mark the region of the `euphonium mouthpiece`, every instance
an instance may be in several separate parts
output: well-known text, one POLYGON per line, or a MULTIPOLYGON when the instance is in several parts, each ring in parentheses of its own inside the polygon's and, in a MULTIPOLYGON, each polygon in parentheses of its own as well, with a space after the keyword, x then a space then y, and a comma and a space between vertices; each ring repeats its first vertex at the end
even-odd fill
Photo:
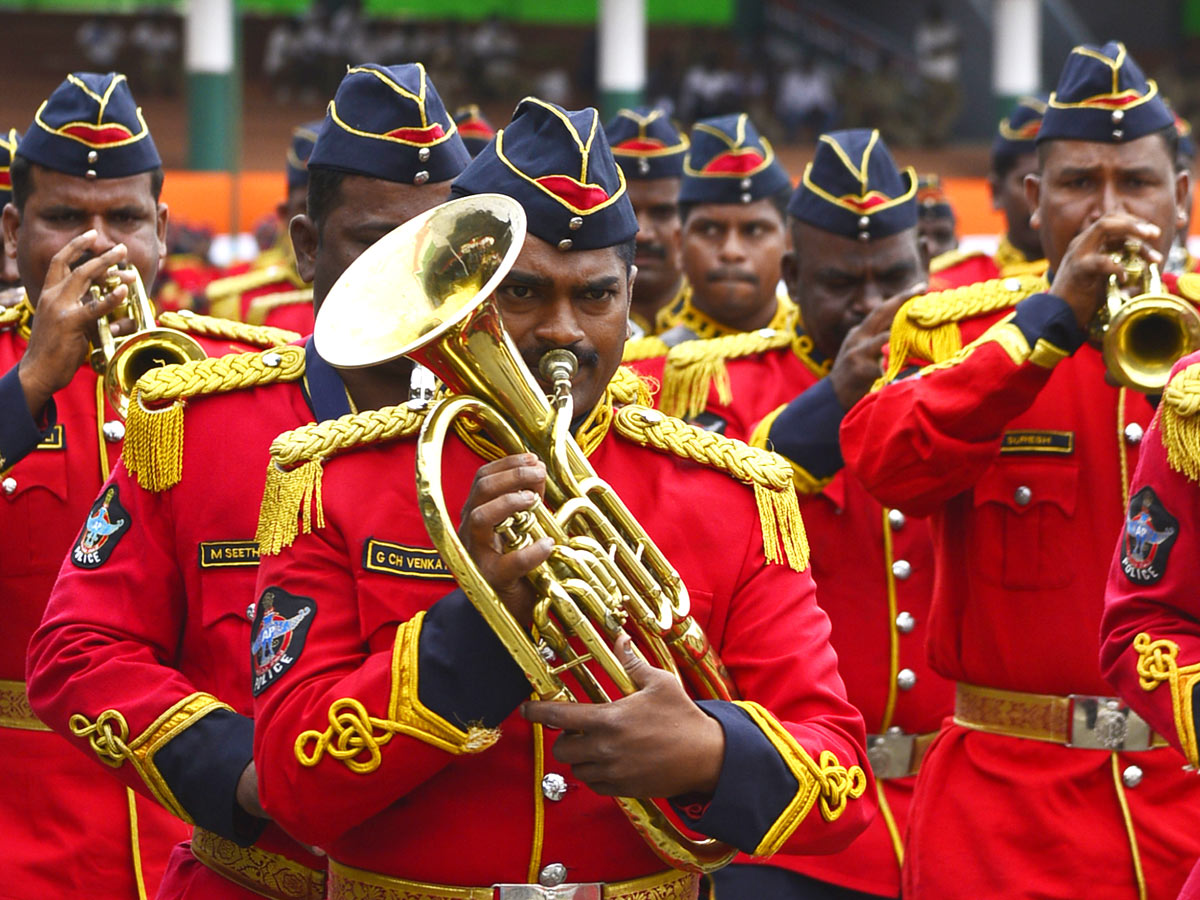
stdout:
POLYGON ((547 352, 539 362, 538 369, 543 378, 553 384, 561 380, 571 380, 578 370, 578 361, 576 356, 568 350, 559 348, 547 352))

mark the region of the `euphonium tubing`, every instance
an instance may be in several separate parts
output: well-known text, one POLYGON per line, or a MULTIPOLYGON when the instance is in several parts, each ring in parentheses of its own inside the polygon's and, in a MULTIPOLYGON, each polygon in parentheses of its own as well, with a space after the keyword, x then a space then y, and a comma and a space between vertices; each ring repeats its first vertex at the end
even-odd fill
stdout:
MULTIPOLYGON (((562 677, 568 672, 592 703, 611 700, 600 677, 584 664, 594 661, 622 696, 636 690, 611 645, 626 626, 640 654, 689 683, 700 697, 733 698, 723 666, 689 612, 690 602, 683 581, 612 489, 598 476, 570 434, 572 356, 565 351, 553 351, 545 377, 555 385, 549 402, 507 335, 491 295, 518 256, 525 234, 524 211, 513 199, 499 195, 479 195, 450 201, 401 226, 368 249, 333 286, 318 315, 314 335, 319 353, 336 367, 357 367, 381 363, 405 355, 433 371, 454 394, 438 403, 425 419, 417 449, 417 493, 428 532, 445 564, 525 674, 540 698, 555 700, 577 699, 562 677), (528 576, 538 597, 533 616, 539 641, 515 619, 483 577, 459 538, 443 494, 441 465, 445 440, 457 417, 466 415, 507 453, 535 452, 546 464, 546 499, 498 529, 509 546, 523 546, 548 534, 556 543, 550 558, 528 576)), ((672 867, 710 872, 728 863, 737 851, 719 841, 690 839, 649 799, 617 798, 618 804, 653 850, 672 867)))

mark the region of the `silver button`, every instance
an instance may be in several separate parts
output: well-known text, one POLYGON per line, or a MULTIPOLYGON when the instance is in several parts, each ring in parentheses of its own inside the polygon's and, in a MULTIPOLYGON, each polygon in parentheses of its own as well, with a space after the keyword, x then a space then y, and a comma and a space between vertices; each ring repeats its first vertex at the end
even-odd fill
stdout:
POLYGON ((649 424, 656 424, 660 423, 664 420, 664 416, 659 410, 647 409, 638 410, 639 416, 644 423, 649 424))
POLYGON ((745 191, 749 191, 752 186, 752 179, 748 177, 744 177, 740 183, 741 190, 745 191))
POLYGON ((649 161, 645 157, 640 157, 638 160, 638 170, 641 175, 647 175, 650 171, 651 166, 649 161))
POLYGON ((904 527, 906 523, 906 517, 902 512, 896 509, 891 509, 888 513, 888 520, 890 527, 894 530, 898 530, 904 527))
POLYGON ((908 579, 912 573, 912 565, 906 560, 895 560, 892 565, 892 572, 895 578, 902 580, 908 579))
POLYGON ((1016 292, 1021 290, 1021 283, 1018 278, 1012 277, 1004 280, 1003 285, 1005 289, 1011 292, 1016 292))
POLYGON ((3 479, 3 481, 0 485, 5 493, 10 495, 14 493, 17 487, 17 481, 12 477, 10 476, 3 479))
POLYGON ((87 158, 87 162, 90 164, 95 164, 98 160, 98 153, 95 149, 88 151, 87 158))
POLYGON ((1141 441, 1144 435, 1144 429, 1137 423, 1129 423, 1124 430, 1124 435, 1125 439, 1128 443, 1136 445, 1141 441))
POLYGON ((280 354, 276 352, 269 352, 262 355, 262 363, 268 367, 274 368, 280 366, 282 361, 280 354))
POLYGON ((426 170, 422 170, 415 173, 413 181, 415 185, 422 185, 429 181, 430 173, 426 170))
POLYGON ((85 177, 90 180, 94 180, 98 177, 96 170, 92 169, 87 169, 85 172, 85 177))
POLYGON ((559 240, 557 246, 559 250, 565 251, 569 250, 573 246, 573 242, 570 238, 559 240))
POLYGON ((1032 490, 1027 486, 1022 485, 1016 488, 1014 492, 1014 501, 1021 506, 1025 506, 1029 504, 1032 498, 1032 490))
POLYGON ((570 230, 578 230, 584 223, 582 217, 578 216, 574 216, 568 222, 568 226, 570 230))
POLYGON ((858 223, 858 229, 864 230, 868 228, 871 220, 868 216, 864 215, 859 218, 858 223))
POLYGON ((1130 765, 1123 770, 1122 777, 1122 781, 1125 787, 1130 788, 1135 788, 1140 784, 1143 779, 1144 774, 1142 769, 1138 766, 1134 765, 1130 765))
POLYGON ((194 311, 189 309, 178 310, 178 315, 186 319, 193 319, 196 315, 194 311))
POLYGON ((255 617, 256 611, 256 604, 252 602, 253 603, 248 604, 246 610, 246 616, 248 620, 253 621, 255 617))
POLYGON ((897 629, 902 633, 906 634, 910 633, 914 630, 916 622, 915 618, 909 611, 901 611, 897 616, 895 621, 897 629))
POLYGON ((125 437, 125 426, 120 420, 111 420, 103 423, 102 428, 103 435, 106 441, 113 443, 120 441, 125 437))
POLYGON ((428 147, 423 147, 418 150, 418 159, 422 162, 426 162, 430 157, 430 151, 428 147))
POLYGON ((1122 129, 1112 129, 1112 136, 1114 140, 1121 140, 1124 133, 1122 129))
POLYGON ((897 684, 900 689, 906 691, 910 690, 916 685, 917 679, 916 673, 912 670, 908 668, 904 668, 899 671, 897 675, 897 684))
POLYGON ((1119 124, 1123 120, 1124 114, 1123 110, 1114 110, 1111 115, 1111 120, 1114 125, 1119 124))
POLYGON ((542 793, 549 800, 556 802, 562 800, 567 791, 567 784, 564 777, 556 773, 548 773, 543 778, 541 784, 542 793))
POLYGON ((740 201, 744 204, 749 204, 753 199, 753 195, 747 192, 745 192, 740 195, 740 201))
POLYGON ((565 865, 560 863, 551 863, 542 868, 539 874, 539 882, 542 886, 549 887, 554 887, 560 885, 566 880, 567 874, 567 869, 565 865))

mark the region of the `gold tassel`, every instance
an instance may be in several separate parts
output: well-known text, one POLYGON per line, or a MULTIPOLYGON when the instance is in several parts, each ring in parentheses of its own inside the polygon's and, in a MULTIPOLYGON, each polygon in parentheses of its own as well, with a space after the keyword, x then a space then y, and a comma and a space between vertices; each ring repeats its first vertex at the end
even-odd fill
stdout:
POLYGON ((929 328, 914 324, 903 308, 893 322, 889 340, 889 362, 884 378, 885 382, 893 381, 915 358, 932 363, 948 359, 961 349, 961 336, 957 322, 948 322, 929 328))
POLYGON ((1160 414, 1160 425, 1162 440, 1170 466, 1194 482, 1200 482, 1200 416, 1182 415, 1168 403, 1163 403, 1160 414))
POLYGON ((322 464, 320 459, 312 459, 293 469, 283 470, 273 461, 269 463, 257 530, 255 536, 261 556, 275 555, 292 544, 299 533, 311 533, 314 517, 318 528, 325 526, 322 498, 322 464))
POLYGON ((687 352, 678 352, 668 356, 664 369, 660 408, 665 414, 688 420, 707 409, 710 386, 715 386, 719 403, 729 404, 732 398, 728 372, 723 358, 717 354, 703 352, 703 342, 696 341, 678 346, 687 348, 687 352), (694 349, 690 344, 697 345, 694 349))
POLYGON ((809 547, 801 516, 796 493, 791 487, 781 490, 770 488, 756 482, 753 484, 763 538, 764 555, 768 563, 782 564, 785 560, 792 569, 799 572, 807 568, 809 561, 809 547))
POLYGON ((127 470, 134 474, 142 488, 152 492, 159 492, 169 489, 180 481, 182 473, 182 459, 184 432, 184 401, 177 400, 162 409, 148 409, 142 404, 136 384, 129 399, 123 457, 127 470))

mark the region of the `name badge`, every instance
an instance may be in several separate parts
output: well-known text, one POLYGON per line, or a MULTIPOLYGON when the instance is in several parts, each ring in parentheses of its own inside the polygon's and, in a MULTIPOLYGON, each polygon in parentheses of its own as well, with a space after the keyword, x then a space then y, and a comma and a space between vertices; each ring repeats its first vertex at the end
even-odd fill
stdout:
POLYGON ((445 579, 453 579, 453 575, 447 568, 435 549, 408 546, 369 538, 364 542, 363 559, 363 566, 365 570, 410 577, 445 579))
POLYGON ((1072 454, 1074 450, 1074 431, 1022 430, 1005 432, 1002 436, 1000 452, 1004 454, 1072 454))
POLYGON ((213 541, 199 543, 199 568, 250 567, 258 566, 259 561, 259 551, 256 541, 213 541))
POLYGON ((36 445, 36 450, 61 450, 65 449, 65 426, 62 424, 56 424, 45 438, 36 445))

